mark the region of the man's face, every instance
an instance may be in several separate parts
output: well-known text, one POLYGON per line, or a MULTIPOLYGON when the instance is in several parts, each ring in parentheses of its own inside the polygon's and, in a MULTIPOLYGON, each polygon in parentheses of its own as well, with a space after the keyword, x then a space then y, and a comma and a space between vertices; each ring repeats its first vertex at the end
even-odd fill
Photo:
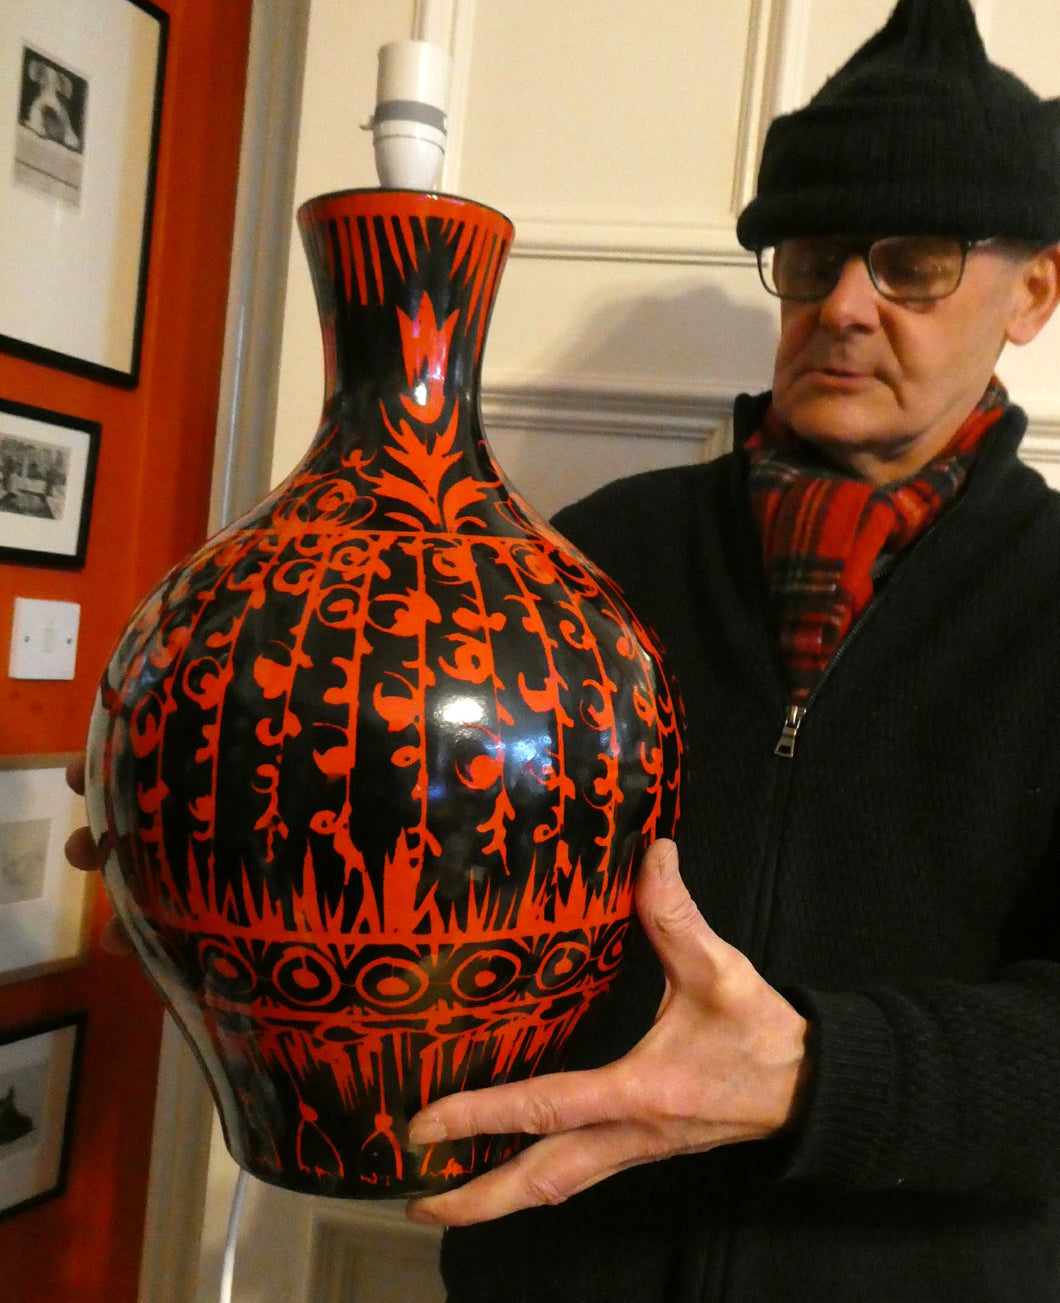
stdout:
POLYGON ((834 290, 823 300, 811 303, 781 302, 781 334, 774 370, 773 402, 782 419, 832 460, 872 482, 887 483, 916 472, 945 446, 982 396, 1003 346, 1022 307, 1022 272, 1027 263, 1002 246, 990 245, 970 250, 961 284, 951 296, 926 303, 894 303, 876 292, 863 260, 854 255, 847 263, 834 290))

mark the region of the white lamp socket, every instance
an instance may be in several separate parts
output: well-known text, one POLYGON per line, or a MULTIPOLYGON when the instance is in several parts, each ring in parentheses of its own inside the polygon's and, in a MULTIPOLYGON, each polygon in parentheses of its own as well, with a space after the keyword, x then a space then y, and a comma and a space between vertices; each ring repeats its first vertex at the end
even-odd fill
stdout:
POLYGON ((442 48, 421 41, 403 40, 384 45, 379 51, 376 107, 371 122, 377 171, 382 185, 391 188, 433 190, 440 182, 447 136, 447 110, 452 60, 442 48))

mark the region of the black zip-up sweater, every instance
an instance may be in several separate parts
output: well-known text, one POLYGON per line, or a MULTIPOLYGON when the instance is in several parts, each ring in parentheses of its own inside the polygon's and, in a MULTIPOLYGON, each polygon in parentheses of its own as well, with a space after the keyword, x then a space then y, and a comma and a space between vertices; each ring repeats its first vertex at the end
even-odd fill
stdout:
MULTIPOLYGON (((685 703, 687 752, 679 842, 683 875, 706 918, 811 1020, 814 1073, 806 1110, 791 1135, 631 1169, 566 1202, 446 1235, 442 1264, 453 1303, 680 1303, 826 1300, 830 1303, 1040 1303, 1060 1299, 1060 500, 1016 455, 1026 417, 1013 407, 989 433, 960 497, 894 570, 846 640, 809 705, 789 759, 774 754, 788 705, 739 452, 705 465, 653 472, 611 485, 558 515, 556 526, 617 580, 664 644, 685 703)), ((630 1047, 649 1025, 662 988, 657 964, 643 942, 603 1013, 581 1039, 575 1066, 606 1062, 630 1047)), ((736 401, 737 448, 761 417, 765 395, 736 401)))

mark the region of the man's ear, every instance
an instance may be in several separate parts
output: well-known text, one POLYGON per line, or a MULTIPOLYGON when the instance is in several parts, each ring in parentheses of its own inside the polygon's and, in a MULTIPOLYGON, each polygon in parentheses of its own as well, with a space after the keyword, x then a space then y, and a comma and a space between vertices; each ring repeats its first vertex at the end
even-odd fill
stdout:
POLYGON ((1053 245, 1033 256, 1021 268, 1013 309, 1006 332, 1006 340, 1017 345, 1026 344, 1036 336, 1048 321, 1060 302, 1060 245, 1053 245))

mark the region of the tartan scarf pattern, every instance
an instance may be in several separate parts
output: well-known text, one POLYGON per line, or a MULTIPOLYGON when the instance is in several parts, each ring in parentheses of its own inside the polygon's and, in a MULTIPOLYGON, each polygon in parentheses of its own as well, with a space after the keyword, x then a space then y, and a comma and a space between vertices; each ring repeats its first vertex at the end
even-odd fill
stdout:
POLYGON ((750 460, 749 493, 759 534, 772 611, 777 625, 781 653, 788 675, 793 705, 804 705, 848 631, 872 598, 876 581, 894 559, 919 538, 960 491, 982 435, 1001 417, 1009 398, 995 376, 981 400, 942 453, 912 477, 882 487, 853 478, 825 462, 816 451, 782 423, 772 407, 745 446, 750 460))

